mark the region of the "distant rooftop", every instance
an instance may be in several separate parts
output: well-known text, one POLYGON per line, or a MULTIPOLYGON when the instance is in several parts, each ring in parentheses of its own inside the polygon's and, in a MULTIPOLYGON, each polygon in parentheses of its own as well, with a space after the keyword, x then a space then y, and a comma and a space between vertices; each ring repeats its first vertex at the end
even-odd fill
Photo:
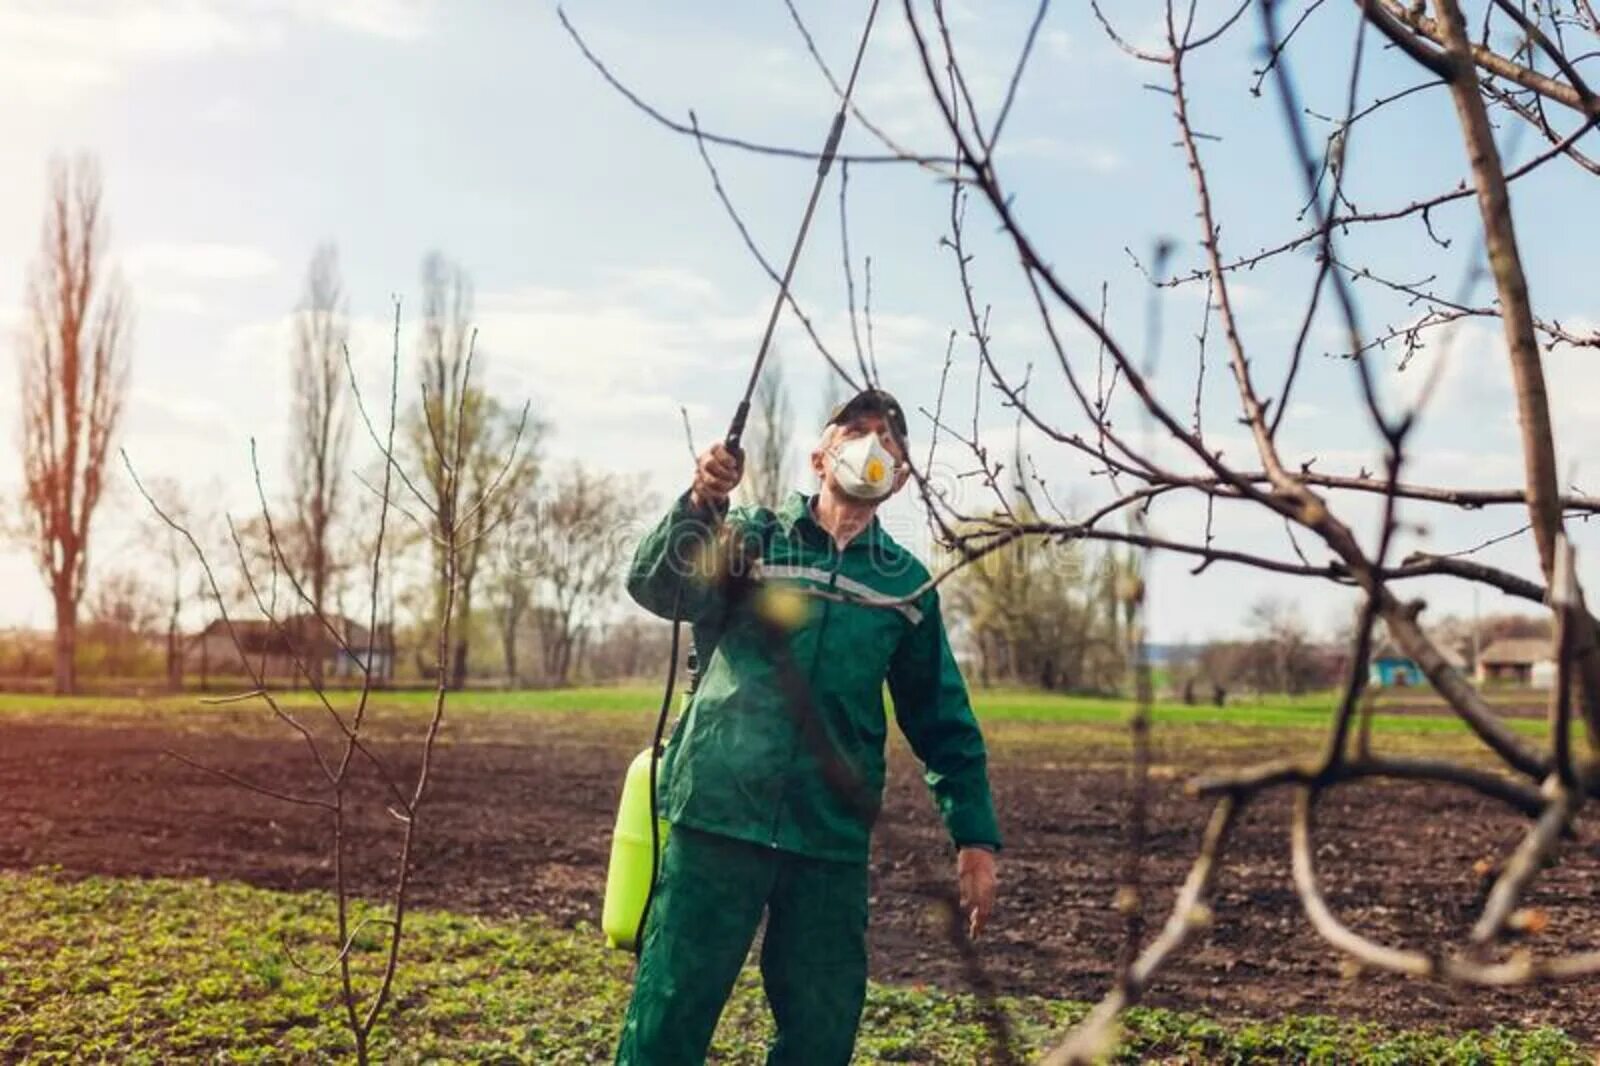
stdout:
POLYGON ((1481 660, 1484 664, 1497 666, 1527 664, 1549 661, 1553 658, 1550 641, 1542 638, 1505 638, 1495 641, 1482 651, 1481 660))

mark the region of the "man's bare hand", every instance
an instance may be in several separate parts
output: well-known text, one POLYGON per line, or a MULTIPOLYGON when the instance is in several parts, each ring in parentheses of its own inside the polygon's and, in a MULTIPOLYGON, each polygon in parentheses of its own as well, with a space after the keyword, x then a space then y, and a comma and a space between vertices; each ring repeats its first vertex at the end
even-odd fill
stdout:
POLYGON ((691 491, 691 501, 697 508, 718 507, 725 503, 742 478, 742 458, 734 455, 722 441, 717 441, 697 458, 695 476, 691 491))
POLYGON ((958 871, 959 899, 963 915, 967 917, 969 939, 976 940, 986 925, 995 900, 997 888, 996 858, 991 850, 979 847, 965 847, 958 851, 958 871))

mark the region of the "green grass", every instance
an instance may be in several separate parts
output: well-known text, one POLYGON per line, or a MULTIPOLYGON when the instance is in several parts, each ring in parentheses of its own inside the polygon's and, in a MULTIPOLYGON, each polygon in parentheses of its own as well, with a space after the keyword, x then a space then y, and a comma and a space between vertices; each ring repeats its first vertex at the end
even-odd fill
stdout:
MULTIPOLYGON (((107 1059, 138 1064, 174 1061, 311 1062, 350 1055, 350 1045, 336 1017, 332 978, 311 976, 289 960, 286 943, 306 965, 322 964, 329 951, 317 938, 329 928, 333 903, 324 893, 283 893, 209 881, 69 879, 51 872, 0 874, 0 1060, 62 1063, 107 1059)), ((404 960, 396 981, 397 1010, 382 1029, 375 1058, 390 1062, 580 1063, 608 1060, 627 1000, 632 960, 604 947, 594 929, 560 930, 541 920, 491 921, 442 912, 420 912, 410 916, 404 960)), ((1481 1033, 1400 1032, 1306 1016, 1265 1025, 1222 1025, 1194 1015, 1138 1009, 1128 1014, 1119 1062, 1242 1063, 1575 1063, 1588 1061, 1574 1042, 1554 1029, 1481 1033)), ((986 1062, 992 1046, 975 1000, 930 988, 871 987, 856 1062, 986 1062)), ((770 1029, 754 970, 744 972, 713 1044, 714 1061, 758 1063, 770 1029)), ((1021 1055, 1030 1060, 1087 1007, 1081 1004, 1017 999, 1004 1001, 1021 1055)), ((357 939, 356 964, 368 974, 378 962, 377 936, 357 939)))
MULTIPOLYGON (((472 690, 450 693, 447 705, 451 712, 542 711, 565 711, 630 712, 659 707, 660 690, 648 685, 538 690, 472 690)), ((0 713, 33 714, 86 713, 107 715, 176 712, 203 708, 216 710, 216 705, 206 702, 225 695, 219 692, 150 697, 87 695, 65 697, 32 693, 0 693, 0 713)), ((436 694, 430 690, 376 691, 371 696, 374 708, 425 713, 431 709, 436 694)), ((303 690, 273 693, 288 708, 311 708, 318 705, 315 696, 303 690)), ((340 707, 353 706, 358 694, 353 691, 331 691, 329 699, 340 707)), ((260 702, 224 704, 234 708, 259 709, 260 702)))
MULTIPOLYGON (((1268 729, 1326 729, 1338 699, 1330 693, 1299 697, 1273 697, 1221 707, 1158 701, 1152 705, 1153 720, 1158 724, 1181 725, 1222 725, 1268 729)), ((983 722, 1125 723, 1133 707, 1126 699, 1069 696, 1047 693, 1000 690, 974 693, 974 709, 983 722)), ((1372 722, 1374 731, 1413 733, 1466 733, 1466 726, 1441 706, 1438 713, 1396 714, 1375 713, 1372 722)), ((1541 735, 1548 727, 1537 719, 1507 719, 1507 723, 1514 731, 1541 735)))
MULTIPOLYGON (((450 714, 480 714, 578 712, 604 714, 648 714, 659 707, 660 689, 652 685, 632 685, 544 690, 452 692, 447 705, 450 714)), ((1296 696, 1269 696, 1218 707, 1159 701, 1152 707, 1156 723, 1174 725, 1223 725, 1260 728, 1325 728, 1337 697, 1330 692, 1296 696)), ((1120 723, 1126 721, 1133 704, 1121 698, 1075 696, 1025 690, 995 689, 973 691, 973 705, 982 722, 1120 723)), ((35 694, 0 694, 0 713, 51 716, 90 714, 113 717, 176 713, 211 707, 198 695, 145 698, 93 696, 59 697, 35 694)), ((1374 714, 1373 726, 1376 731, 1411 733, 1465 733, 1465 727, 1440 703, 1434 713, 1374 714)), ((435 696, 429 691, 375 692, 372 706, 379 711, 426 714, 435 696)), ((306 692, 287 692, 278 696, 287 708, 314 708, 316 699, 306 692)), ((1531 735, 1541 735, 1547 727, 1536 718, 1508 719, 1511 729, 1531 735)), ((338 707, 352 706, 356 695, 345 691, 332 697, 338 707)), ((259 703, 227 704, 234 710, 259 711, 259 703)), ((1426 707, 1428 700, 1407 698, 1407 702, 1426 707)))

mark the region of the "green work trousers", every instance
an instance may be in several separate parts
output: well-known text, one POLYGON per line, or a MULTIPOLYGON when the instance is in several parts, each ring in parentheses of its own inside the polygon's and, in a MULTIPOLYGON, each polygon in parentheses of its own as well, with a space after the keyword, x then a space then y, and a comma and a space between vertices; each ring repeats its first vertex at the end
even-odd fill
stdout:
POLYGON ((821 860, 674 825, 666 845, 657 892, 649 914, 633 992, 617 1054, 618 1066, 696 1066, 703 1063, 717 1022, 746 957, 765 909, 768 923, 760 956, 764 987, 777 1030, 766 1059, 769 1066, 842 1066, 850 1060, 864 999, 866 977, 867 865, 821 860))

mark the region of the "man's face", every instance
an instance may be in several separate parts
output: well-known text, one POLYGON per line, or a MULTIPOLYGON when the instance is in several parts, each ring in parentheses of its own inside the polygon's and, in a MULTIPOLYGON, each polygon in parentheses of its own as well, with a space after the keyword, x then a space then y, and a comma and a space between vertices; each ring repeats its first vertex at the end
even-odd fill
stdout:
MULTIPOLYGON (((903 445, 895 437, 887 421, 880 413, 868 412, 854 417, 847 422, 832 428, 827 447, 814 451, 811 456, 813 470, 827 491, 846 499, 851 499, 841 488, 835 476, 836 458, 833 453, 852 441, 867 436, 877 436, 882 446, 894 458, 896 470, 891 495, 902 487, 910 474, 903 445)), ((881 501, 870 501, 875 505, 881 501)))

